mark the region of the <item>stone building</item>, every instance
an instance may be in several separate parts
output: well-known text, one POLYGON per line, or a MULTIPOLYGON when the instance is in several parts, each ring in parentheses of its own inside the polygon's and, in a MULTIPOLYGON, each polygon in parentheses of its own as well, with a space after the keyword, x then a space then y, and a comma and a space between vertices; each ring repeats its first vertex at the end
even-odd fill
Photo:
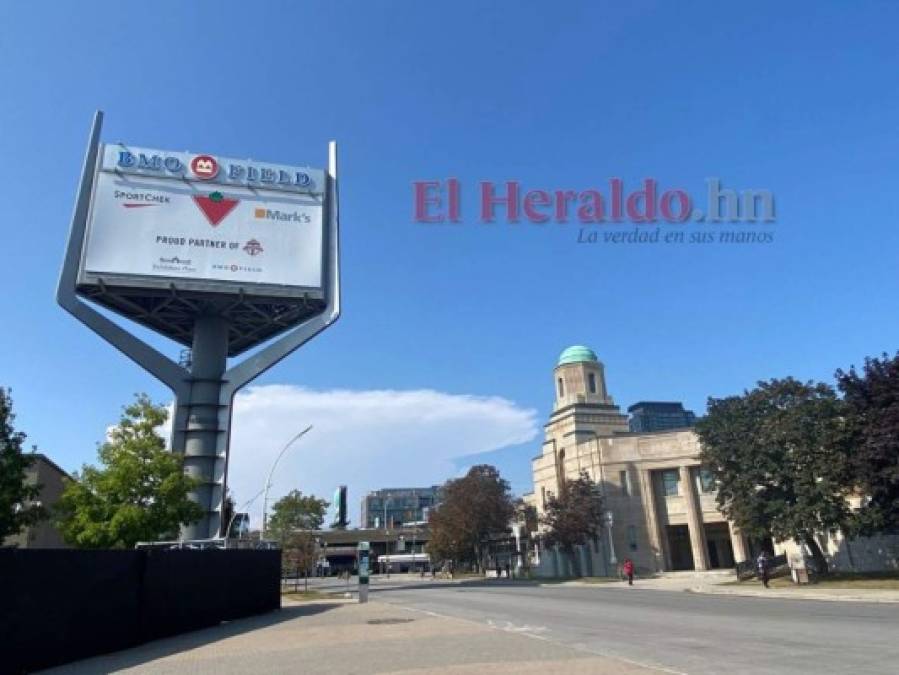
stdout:
MULTIPOLYGON (((607 524, 600 540, 581 548, 581 570, 586 574, 614 574, 616 564, 629 556, 641 572, 726 568, 748 557, 747 543, 716 508, 713 480, 700 467, 698 438, 691 429, 676 429, 650 433, 634 433, 629 430, 628 417, 621 412, 607 389, 604 366, 591 349, 577 345, 564 350, 554 370, 555 405, 546 426, 542 452, 532 460, 534 492, 525 497, 542 515, 548 494, 557 492, 562 481, 576 478, 583 470, 598 484, 604 496, 607 524)), ((537 570, 553 575, 566 573, 557 554, 544 551, 537 570)))
MULTIPOLYGON (((40 504, 49 512, 59 499, 65 487, 65 481, 70 476, 53 461, 43 454, 32 454, 33 462, 26 470, 26 483, 40 485, 40 492, 34 503, 40 504)), ((62 548, 67 547, 61 535, 53 523, 50 517, 33 525, 24 528, 17 534, 9 536, 1 542, 3 546, 13 546, 21 548, 62 548)))

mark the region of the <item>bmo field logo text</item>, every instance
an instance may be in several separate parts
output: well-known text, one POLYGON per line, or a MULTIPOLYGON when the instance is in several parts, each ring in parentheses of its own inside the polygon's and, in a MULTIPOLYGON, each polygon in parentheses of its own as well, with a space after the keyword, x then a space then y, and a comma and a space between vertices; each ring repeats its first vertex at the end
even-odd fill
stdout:
POLYGON ((219 171, 219 167, 217 162, 212 156, 206 155, 198 155, 191 160, 190 164, 190 168, 193 174, 198 178, 202 180, 210 180, 216 177, 219 171))

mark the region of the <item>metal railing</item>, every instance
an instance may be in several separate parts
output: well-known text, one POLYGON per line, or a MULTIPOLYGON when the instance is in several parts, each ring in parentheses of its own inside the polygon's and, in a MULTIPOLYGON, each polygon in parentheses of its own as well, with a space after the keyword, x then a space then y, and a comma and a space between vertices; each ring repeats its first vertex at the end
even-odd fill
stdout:
POLYGON ((264 540, 229 538, 212 538, 208 539, 181 540, 150 542, 137 542, 134 549, 171 550, 185 549, 192 550, 233 549, 260 550, 268 550, 281 548, 277 542, 269 540, 264 540))

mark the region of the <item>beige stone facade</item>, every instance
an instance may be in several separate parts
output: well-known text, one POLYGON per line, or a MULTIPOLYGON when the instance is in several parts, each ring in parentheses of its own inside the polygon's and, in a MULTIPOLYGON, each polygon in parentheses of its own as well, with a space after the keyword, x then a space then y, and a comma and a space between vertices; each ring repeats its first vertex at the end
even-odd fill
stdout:
MULTIPOLYGON (((26 483, 31 484, 37 484, 41 486, 40 492, 35 502, 41 504, 50 512, 62 494, 65 486, 64 482, 68 475, 64 470, 43 454, 35 454, 33 463, 26 470, 26 483)), ((51 518, 49 517, 36 524, 25 528, 17 534, 8 536, 1 542, 3 546, 15 546, 21 548, 63 548, 67 547, 51 518)))
POLYGON ((622 414, 607 390, 603 365, 587 348, 573 348, 564 352, 554 372, 555 406, 546 427, 542 452, 532 460, 534 492, 526 497, 542 515, 548 495, 557 492, 561 481, 577 478, 583 470, 601 487, 606 508, 611 515, 611 526, 606 527, 601 540, 581 552, 588 567, 597 575, 614 569, 614 565, 629 556, 641 572, 656 572, 665 570, 726 568, 746 559, 746 542, 717 509, 711 482, 699 468, 699 439, 691 429, 639 434, 629 432, 627 416, 622 414))

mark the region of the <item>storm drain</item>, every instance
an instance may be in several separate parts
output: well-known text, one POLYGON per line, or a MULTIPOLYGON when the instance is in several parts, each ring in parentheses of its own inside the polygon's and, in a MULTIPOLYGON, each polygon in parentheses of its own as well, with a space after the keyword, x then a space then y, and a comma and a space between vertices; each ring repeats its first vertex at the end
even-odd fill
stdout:
POLYGON ((368 620, 367 623, 373 625, 387 625, 408 623, 414 621, 414 619, 406 618, 380 618, 376 619, 368 620))

